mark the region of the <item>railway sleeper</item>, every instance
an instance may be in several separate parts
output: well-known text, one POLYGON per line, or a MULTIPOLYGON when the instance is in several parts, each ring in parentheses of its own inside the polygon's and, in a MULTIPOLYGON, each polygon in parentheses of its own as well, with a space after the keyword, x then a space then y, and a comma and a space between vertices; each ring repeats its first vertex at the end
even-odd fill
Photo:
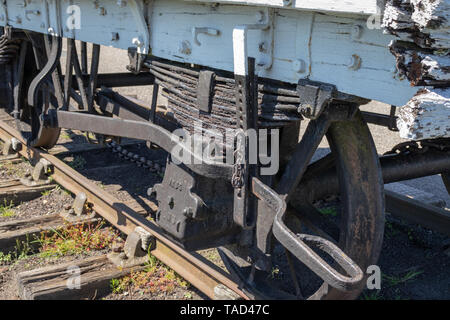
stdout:
POLYGON ((94 299, 110 292, 110 280, 116 278, 122 277, 132 272, 142 270, 146 267, 142 265, 126 268, 120 268, 110 262, 107 255, 89 257, 85 259, 23 272, 17 274, 16 279, 20 298, 24 300, 69 300, 94 299))
POLYGON ((18 204, 35 199, 41 196, 43 192, 51 190, 57 186, 54 184, 48 184, 32 186, 28 186, 23 184, 20 179, 14 179, 0 182, 0 203, 11 203, 18 204))
MULTIPOLYGON (((54 214, 45 216, 11 221, 1 222, 0 225, 0 251, 7 252, 13 250, 17 243, 17 241, 24 241, 32 239, 45 231, 52 231, 56 229, 65 227, 69 224, 58 214, 54 214)), ((71 224, 74 225, 86 223, 96 223, 100 222, 100 218, 94 218, 90 217, 88 219, 71 224)))

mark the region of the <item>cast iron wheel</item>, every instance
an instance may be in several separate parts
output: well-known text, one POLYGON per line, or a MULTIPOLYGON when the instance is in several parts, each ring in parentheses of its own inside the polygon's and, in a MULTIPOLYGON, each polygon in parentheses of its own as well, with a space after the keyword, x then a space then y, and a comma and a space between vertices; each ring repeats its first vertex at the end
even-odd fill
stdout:
MULTIPOLYGON (((331 150, 329 154, 309 166, 297 190, 305 196, 295 196, 288 205, 292 210, 288 211, 294 223, 290 227, 294 233, 306 233, 331 237, 347 255, 354 260, 365 274, 368 266, 375 264, 381 251, 384 228, 384 199, 383 184, 378 155, 368 127, 358 112, 352 121, 333 123, 326 134, 331 150), (341 214, 327 220, 312 204, 327 193, 323 190, 316 192, 310 188, 313 184, 303 181, 312 176, 318 178, 329 169, 336 171, 339 188, 341 214), (308 224, 302 219, 305 215, 298 217, 296 210, 304 212, 308 211, 308 224)), ((220 248, 219 252, 225 265, 235 279, 249 295, 256 298, 271 299, 356 299, 364 288, 366 283, 365 278, 359 287, 349 292, 343 292, 331 287, 295 258, 275 239, 272 255, 273 267, 272 272, 264 272, 253 266, 227 248, 220 248), (278 281, 280 273, 284 276, 284 281, 278 281)))

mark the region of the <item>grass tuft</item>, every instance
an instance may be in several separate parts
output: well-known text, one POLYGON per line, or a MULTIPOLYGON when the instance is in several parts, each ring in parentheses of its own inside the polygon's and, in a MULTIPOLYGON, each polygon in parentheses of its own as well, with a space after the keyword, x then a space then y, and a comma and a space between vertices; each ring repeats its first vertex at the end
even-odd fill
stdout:
POLYGON ((0 216, 3 217, 10 217, 14 216, 15 213, 13 209, 14 205, 12 201, 8 204, 6 200, 7 199, 5 199, 3 204, 0 204, 0 216))
POLYGON ((41 245, 40 254, 43 257, 59 257, 69 255, 75 255, 93 251, 102 250, 110 247, 118 233, 111 228, 102 229, 103 223, 85 223, 87 224, 72 225, 68 225, 57 230, 52 230, 52 232, 42 232, 39 241, 41 245))

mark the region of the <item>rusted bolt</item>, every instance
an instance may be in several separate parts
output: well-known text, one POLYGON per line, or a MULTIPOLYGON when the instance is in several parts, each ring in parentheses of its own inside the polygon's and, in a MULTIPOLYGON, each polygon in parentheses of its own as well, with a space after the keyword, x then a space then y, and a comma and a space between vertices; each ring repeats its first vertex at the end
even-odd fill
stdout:
POLYGON ((351 58, 347 66, 350 69, 355 71, 359 69, 360 69, 362 61, 360 57, 358 55, 354 54, 351 58))
POLYGON ((186 41, 182 41, 179 46, 179 52, 186 55, 190 55, 192 51, 191 45, 190 42, 185 40, 186 41))
POLYGON ((306 65, 305 61, 301 59, 297 59, 292 62, 292 67, 295 72, 300 73, 304 73, 306 69, 306 65))

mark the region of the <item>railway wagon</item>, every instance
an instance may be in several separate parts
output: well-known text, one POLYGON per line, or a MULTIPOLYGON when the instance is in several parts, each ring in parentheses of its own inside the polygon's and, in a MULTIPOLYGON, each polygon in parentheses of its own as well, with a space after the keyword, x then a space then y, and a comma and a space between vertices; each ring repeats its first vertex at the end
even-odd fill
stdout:
POLYGON ((440 174, 450 191, 449 0, 439 0, 153 0, 0 0, 0 105, 13 115, 28 146, 50 149, 56 144, 61 128, 93 132, 103 139, 126 137, 147 141, 148 147, 167 150, 167 161, 162 183, 149 187, 149 197, 155 197, 159 208, 153 217, 156 224, 177 244, 191 251, 217 247, 227 268, 251 297, 259 298, 292 299, 355 299, 364 288, 367 267, 376 263, 382 244, 384 225, 384 183, 440 174), (374 123, 395 131, 411 142, 398 146, 390 155, 378 156, 367 123, 374 123), (122 73, 99 74, 101 45, 128 50, 129 62, 122 73), (153 85, 153 100, 148 106, 115 92, 112 88, 153 85), (328 196, 338 196, 340 211, 335 219, 325 219, 316 203, 328 196), (373 100, 392 105, 390 114, 360 111, 358 107, 373 100), (274 274, 274 264, 290 275, 288 281, 279 281, 274 274), (331 147, 318 158, 316 151, 323 140, 331 147), (157 103, 160 96, 165 97, 166 104, 157 103))

